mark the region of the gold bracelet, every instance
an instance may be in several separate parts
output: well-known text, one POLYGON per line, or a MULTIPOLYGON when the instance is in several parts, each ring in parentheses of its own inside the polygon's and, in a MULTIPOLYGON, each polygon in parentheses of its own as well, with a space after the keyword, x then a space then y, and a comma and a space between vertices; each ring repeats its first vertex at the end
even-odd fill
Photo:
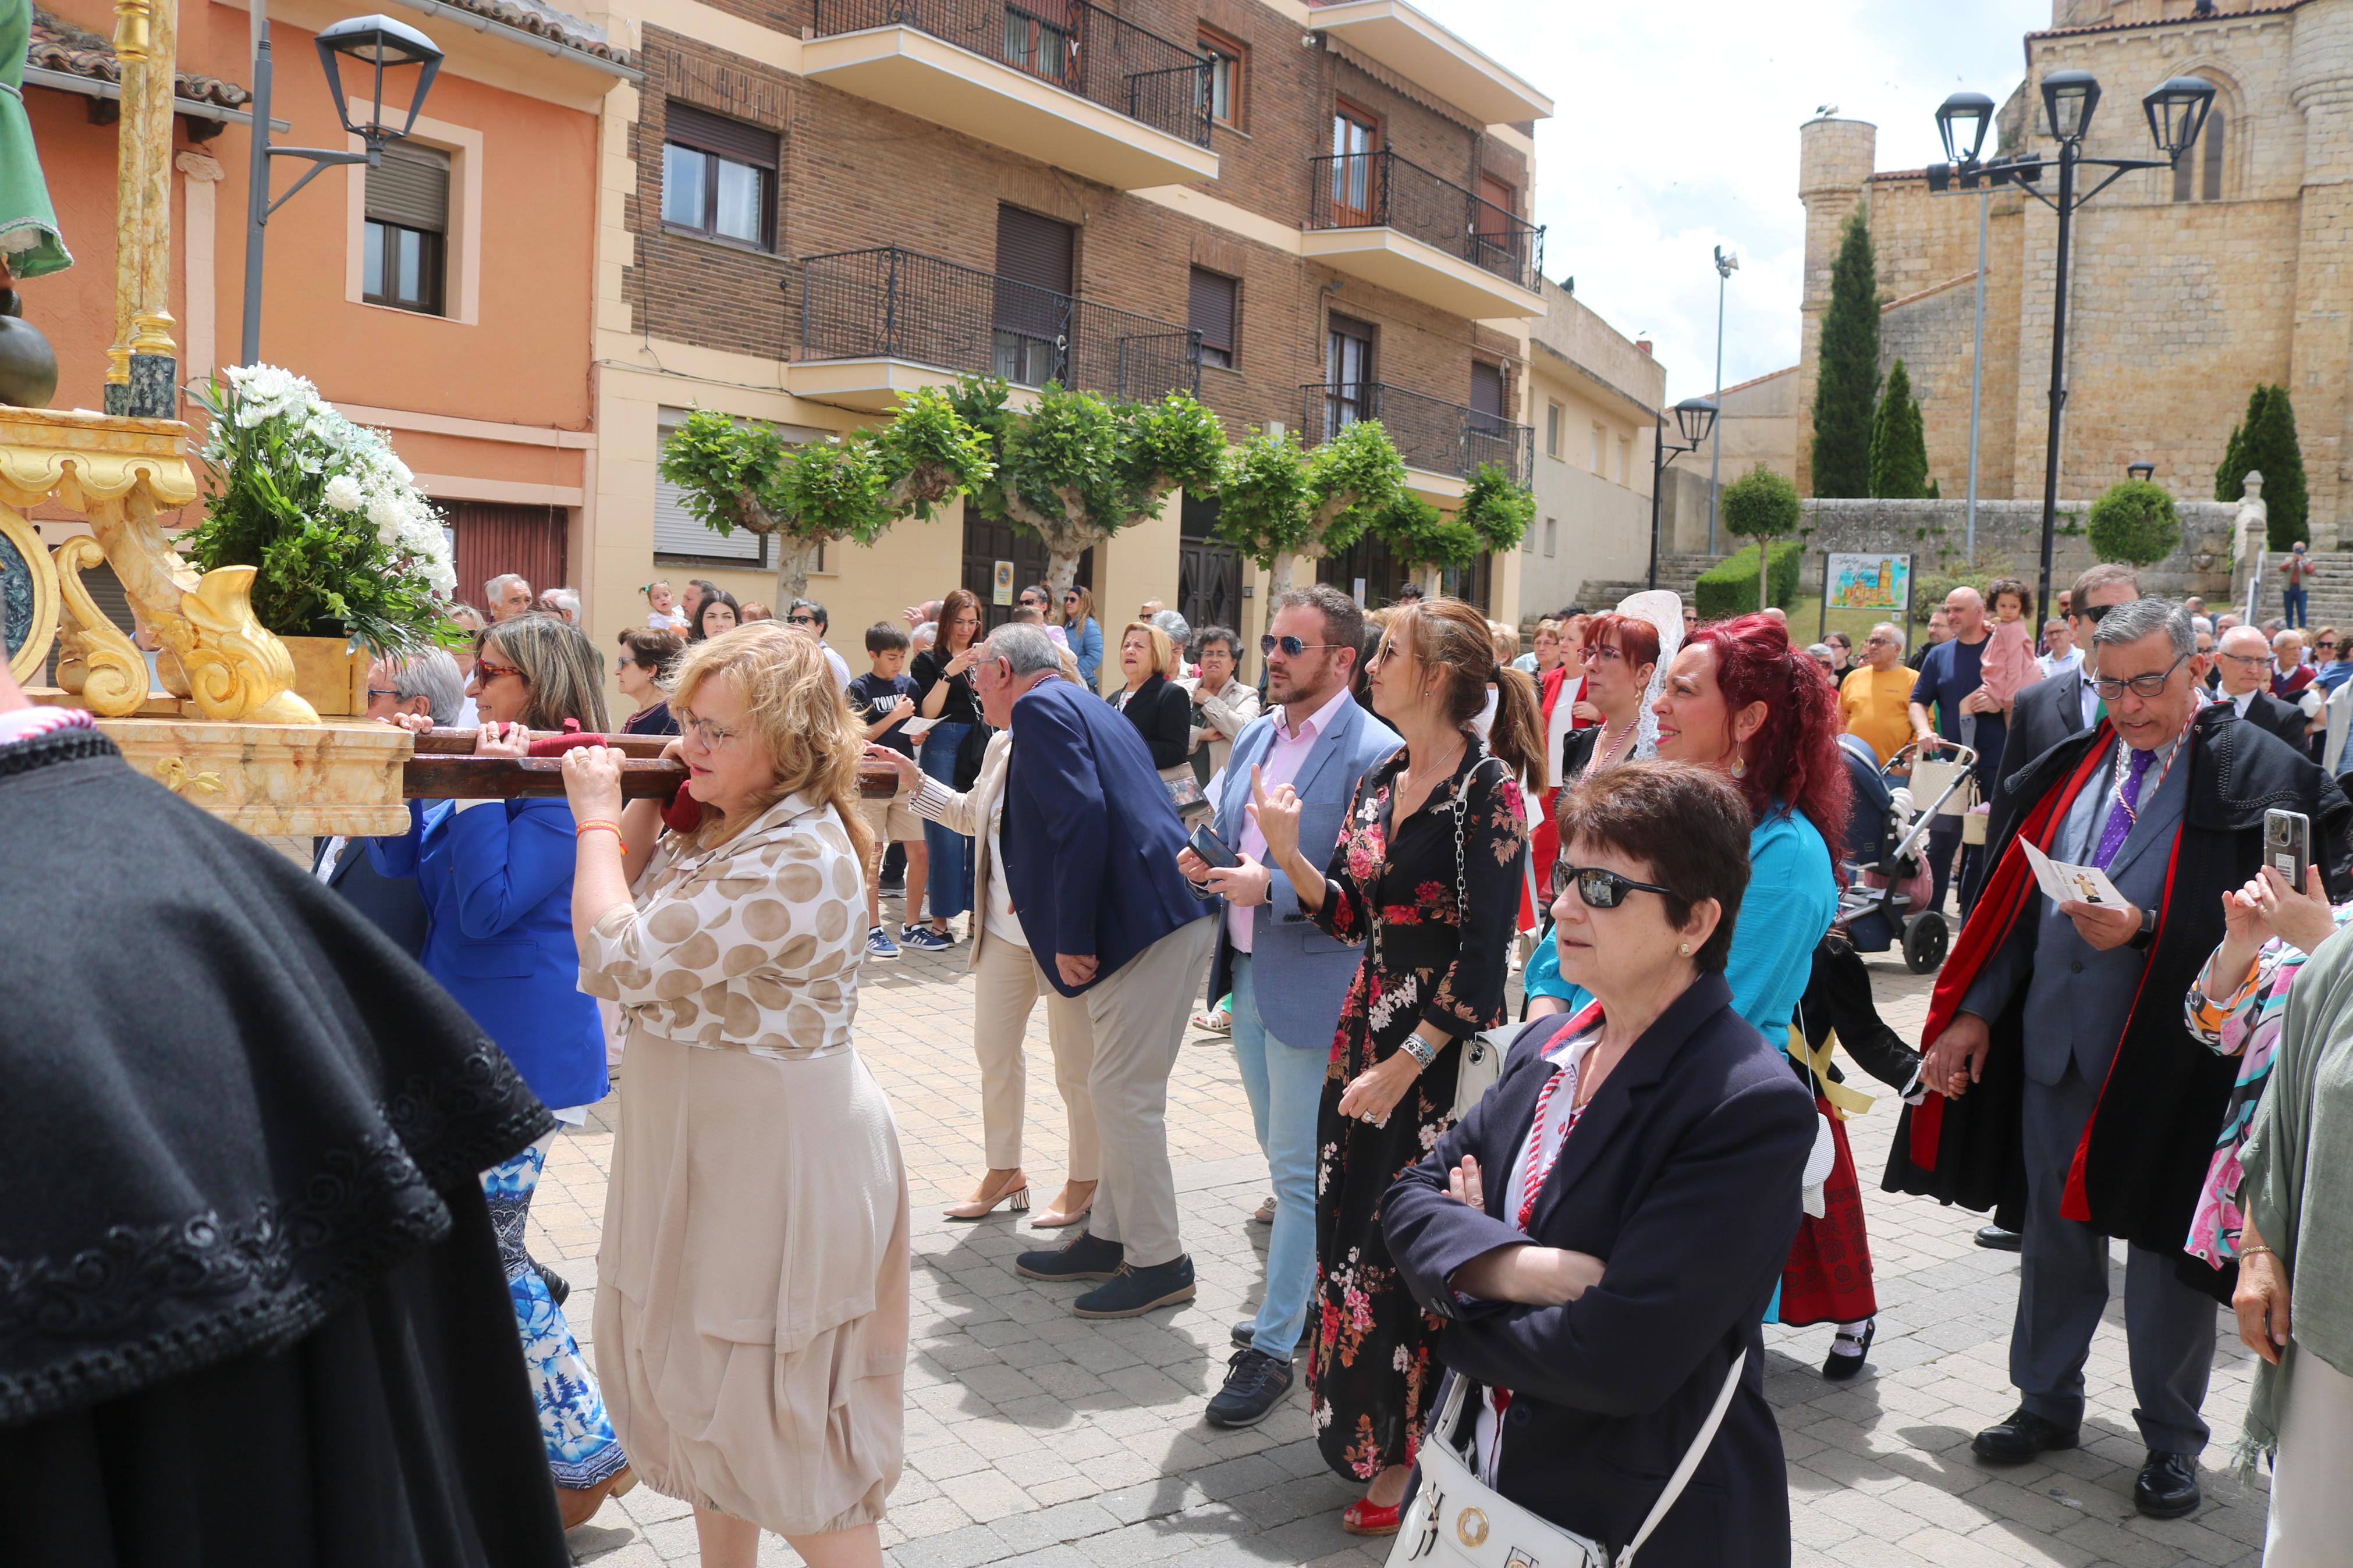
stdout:
POLYGON ((2266 1255, 2277 1257, 2275 1249, 2269 1245, 2258 1244, 2254 1246, 2242 1247, 2238 1250, 2237 1256, 2242 1262, 2252 1257, 2266 1255))

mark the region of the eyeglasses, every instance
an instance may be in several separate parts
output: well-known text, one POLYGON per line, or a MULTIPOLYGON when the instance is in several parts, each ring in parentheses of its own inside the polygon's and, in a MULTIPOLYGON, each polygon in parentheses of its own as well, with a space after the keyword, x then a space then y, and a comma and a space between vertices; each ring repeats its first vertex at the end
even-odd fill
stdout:
POLYGON ((1561 863, 1555 866, 1552 881, 1553 895, 1556 900, 1573 883, 1582 902, 1590 909, 1615 909, 1622 903, 1627 893, 1636 890, 1649 891, 1672 898, 1674 890, 1658 885, 1640 882, 1602 868, 1576 868, 1561 863))
POLYGON ((2251 669, 2261 669, 2270 665, 2272 661, 2271 656, 2267 654, 2258 655, 2237 654, 2233 655, 2226 653, 2221 656, 2251 669))
POLYGON ((401 694, 396 689, 368 688, 367 694, 371 700, 380 697, 399 698, 401 694))
POLYGON ((798 626, 815 626, 818 624, 815 616, 805 614, 787 615, 786 621, 788 625, 798 626))
MULTIPOLYGON (((2148 673, 2124 679, 2099 678, 2092 682, 2100 700, 2112 701, 2121 697, 2127 688, 2137 696, 2150 700, 2162 695, 2170 678, 2190 655, 2183 654, 2163 671, 2148 673)), ((2238 658, 2245 656, 2225 656, 2238 658)))
POLYGON ((2120 606, 2111 605, 2086 605, 2072 610, 2072 614, 2080 617, 2095 626, 2113 609, 2120 606))
POLYGON ((478 679, 484 682, 502 677, 511 676, 523 679, 523 673, 519 668, 498 663, 484 656, 478 655, 475 666, 478 679))
POLYGON ((1588 645, 1580 651, 1580 661, 1589 664, 1623 661, 1625 656, 1620 648, 1607 645, 1588 645))
POLYGON ((1279 647, 1288 657, 1297 657, 1304 652, 1337 648, 1346 645, 1308 645, 1298 637, 1290 636, 1277 637, 1271 635, 1263 635, 1259 641, 1262 657, 1271 655, 1279 647))
POLYGON ((723 728, 708 721, 682 713, 677 713, 682 733, 692 735, 705 750, 714 750, 730 739, 742 732, 740 729, 723 728))
POLYGON ((1885 634, 1872 634, 1865 638, 1866 646, 1892 644, 1895 639, 1885 634))

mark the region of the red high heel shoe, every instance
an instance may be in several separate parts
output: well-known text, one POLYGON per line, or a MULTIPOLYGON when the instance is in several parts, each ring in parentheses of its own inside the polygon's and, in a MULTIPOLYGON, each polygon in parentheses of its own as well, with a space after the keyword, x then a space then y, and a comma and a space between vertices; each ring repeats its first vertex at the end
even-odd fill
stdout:
POLYGON ((1346 1533, 1363 1536, 1387 1536, 1398 1533, 1400 1524, 1403 1503, 1386 1507, 1371 1503, 1367 1498, 1360 1498, 1343 1511, 1342 1525, 1346 1533))

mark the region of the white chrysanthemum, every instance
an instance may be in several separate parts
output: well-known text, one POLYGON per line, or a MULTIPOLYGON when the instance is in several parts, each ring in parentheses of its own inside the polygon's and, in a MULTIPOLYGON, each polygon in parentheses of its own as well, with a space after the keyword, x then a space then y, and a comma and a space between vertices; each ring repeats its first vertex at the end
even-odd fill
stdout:
POLYGON ((347 474, 338 474, 329 480, 323 492, 326 504, 340 511, 355 512, 365 507, 365 498, 358 482, 347 474))

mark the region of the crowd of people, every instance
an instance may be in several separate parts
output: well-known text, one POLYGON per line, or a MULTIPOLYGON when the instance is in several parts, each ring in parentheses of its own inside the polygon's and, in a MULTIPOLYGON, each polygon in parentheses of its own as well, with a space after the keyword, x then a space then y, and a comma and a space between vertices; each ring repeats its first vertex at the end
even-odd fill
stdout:
MULTIPOLYGON (((1357 1490, 1340 1523, 1366 1536, 1439 1529, 1448 1496, 1481 1488, 1483 1528, 1670 1563, 1787 1563, 1791 1521, 1761 1326, 1826 1325, 1825 1379, 1866 1367, 1879 1312, 1841 1052, 1903 1103, 1883 1187, 1991 1213, 1980 1240, 2021 1249, 2011 1415, 1975 1437, 1980 1460, 2012 1465, 2082 1441, 2086 1353, 2108 1298, 2108 1237, 2128 1242, 2125 1316, 2147 1516, 2194 1510, 2219 1302, 2261 1360, 2239 1452, 2274 1459, 2269 1563, 2337 1561, 2353 1428, 2353 805, 2336 782, 2353 658, 2340 637, 2209 618, 2104 564, 2075 580, 2036 637, 2025 584, 1952 590, 1908 664, 1902 626, 1799 647, 1778 611, 1704 623, 1671 592, 1540 618, 1529 646, 1461 600, 1416 592, 1377 612, 1327 584, 1277 595, 1250 684, 1241 635, 1145 602, 1110 643, 1088 590, 1025 587, 1001 626, 962 587, 867 628, 855 678, 808 598, 776 617, 704 582, 648 584, 646 623, 619 634, 616 707, 571 591, 495 578, 466 646, 376 664, 367 714, 413 731, 471 727, 480 757, 562 756, 565 796, 413 803, 404 836, 320 841, 309 877, 130 773, 85 714, 33 706, 0 674, 0 844, 24 867, 59 856, 59 816, 136 820, 131 917, 235 891, 237 919, 203 941, 170 919, 171 1008, 145 986, 80 1012, 1 948, 37 1015, 12 1038, 1 1156, 43 1193, 3 1234, 0 1499, 46 1563, 174 1525, 250 1562, 563 1563, 562 1531, 638 1482, 691 1505, 704 1563, 745 1568, 772 1531, 818 1568, 872 1563, 900 1466, 913 1223, 892 1107, 855 1045, 863 964, 967 945, 982 1142, 952 1223, 1013 1215, 1059 1239, 1013 1258, 1084 1319, 1140 1318, 1196 1295, 1168 1146, 1168 1085, 1189 1021, 1228 1037, 1270 1179, 1263 1288, 1203 1418, 1246 1427, 1303 1390, 1322 1459, 1357 1490), (1841 899, 1869 886, 1903 773, 1960 748, 1970 782, 1900 874, 1964 917, 1916 1051, 1878 1019, 1841 899), (621 1073, 589 1363, 564 1312, 570 1286, 524 1240, 550 1139, 603 1098, 621 1073), (186 1500, 244 1477, 213 1445, 148 1470, 157 1433, 232 1433, 265 1461, 331 1443, 373 1456, 313 1525, 186 1500), (1069 1160, 1042 1209, 1025 1163, 1026 1030, 1041 1000, 1069 1160), (671 799, 624 798, 618 734, 664 736, 687 781, 671 799), (2025 847, 2105 876, 2121 904, 2042 898, 2025 847), (2294 879, 2265 857, 2266 813, 2305 818, 2310 872, 2294 879), (311 1365, 377 1390, 325 1422, 311 1365), (174 1098, 194 1072, 229 1088, 201 1132, 174 1098), (171 1255, 170 1267, 114 1263, 145 1224, 171 1255), (97 1196, 69 1196, 57 1172, 110 1171, 97 1196)), ((126 912, 69 907, 64 929, 126 912)))

